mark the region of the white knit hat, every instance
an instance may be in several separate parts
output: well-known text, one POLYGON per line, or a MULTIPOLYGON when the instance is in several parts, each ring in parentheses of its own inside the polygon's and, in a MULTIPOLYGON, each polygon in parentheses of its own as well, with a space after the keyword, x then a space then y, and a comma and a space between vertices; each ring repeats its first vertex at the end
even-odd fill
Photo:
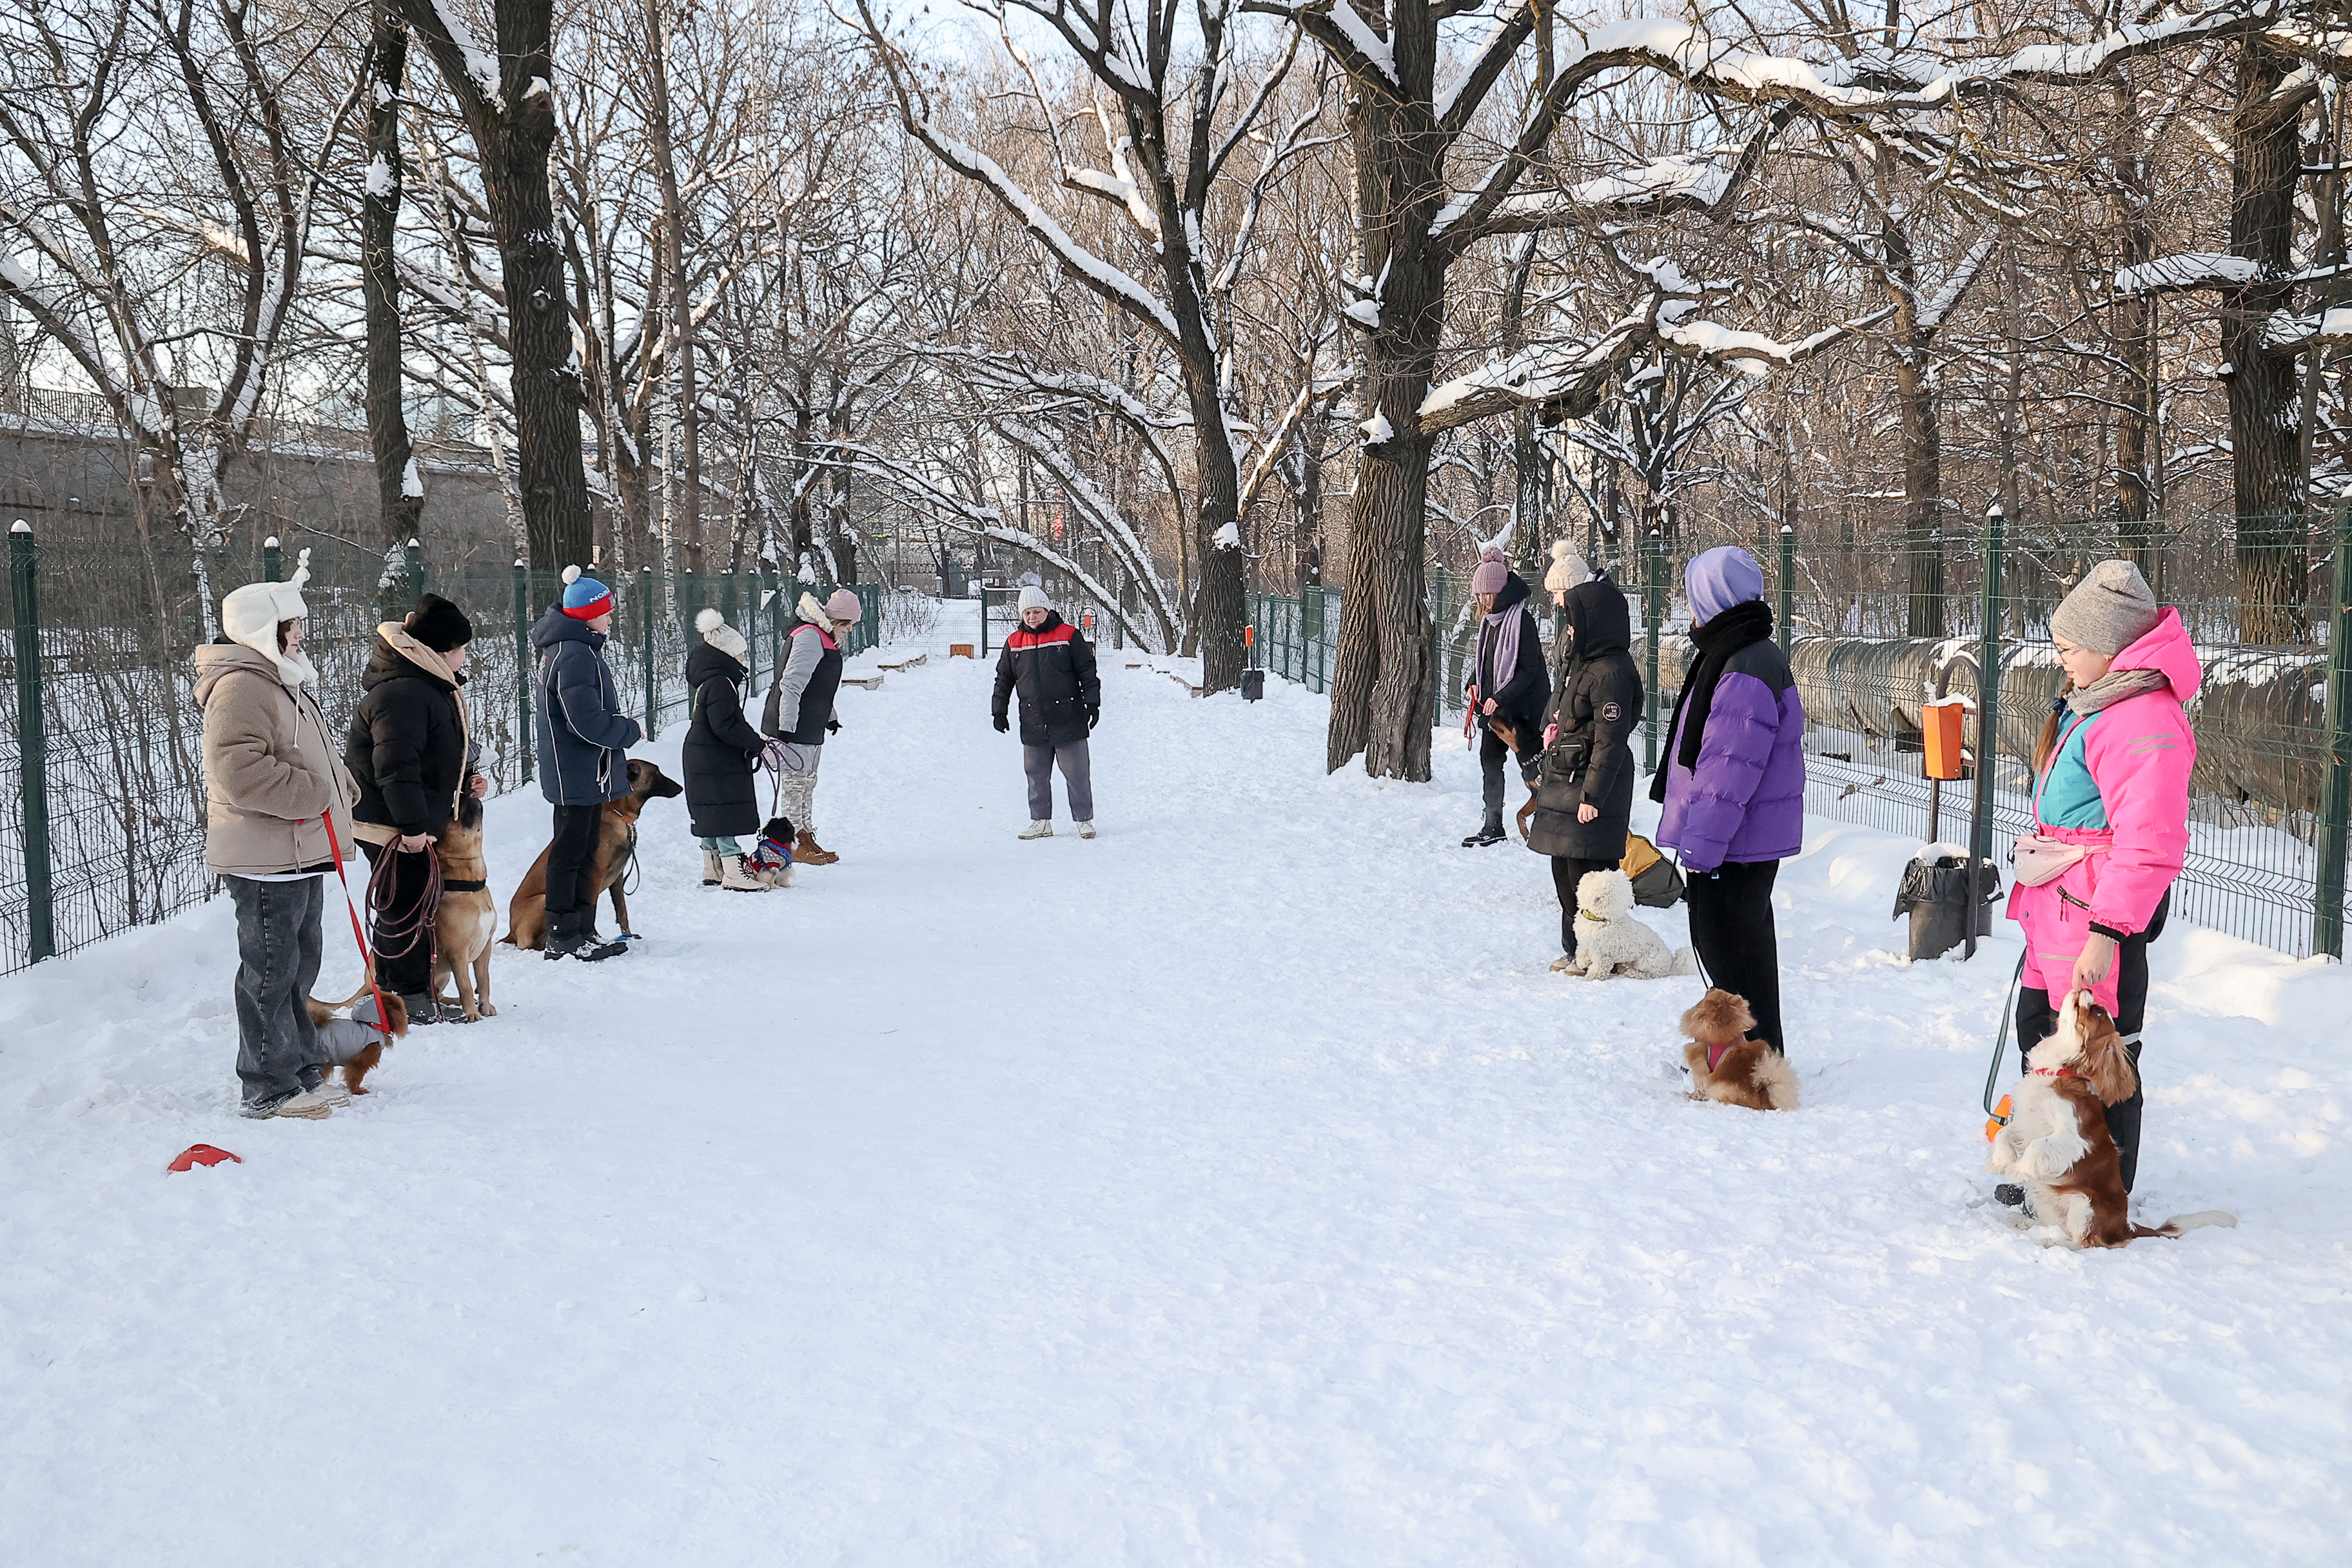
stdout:
POLYGON ((706 643, 739 661, 745 658, 748 644, 742 634, 725 623, 722 612, 715 607, 706 607, 698 613, 695 625, 706 643))
POLYGON ((1549 593, 1562 593, 1589 580, 1591 574, 1588 564, 1567 540, 1560 540, 1551 546, 1552 563, 1546 573, 1544 586, 1549 593))
POLYGON ((299 652, 290 658, 278 649, 277 629, 281 621, 307 618, 308 611, 300 589, 309 581, 310 549, 300 550, 296 571, 287 582, 253 582, 232 591, 221 600, 222 629, 232 641, 248 647, 275 662, 287 684, 294 687, 316 682, 316 669, 299 652))
POLYGON ((1042 587, 1034 585, 1023 587, 1018 599, 1018 610, 1024 614, 1031 609, 1054 609, 1051 599, 1042 587))

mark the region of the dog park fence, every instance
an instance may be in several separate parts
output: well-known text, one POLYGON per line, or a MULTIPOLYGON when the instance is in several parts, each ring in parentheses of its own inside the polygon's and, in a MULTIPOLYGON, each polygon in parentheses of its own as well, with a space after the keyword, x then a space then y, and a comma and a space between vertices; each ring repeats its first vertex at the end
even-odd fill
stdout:
MULTIPOLYGON (((1938 542, 1945 588, 1935 607, 1948 636, 1886 636, 1920 620, 1903 589, 1901 552, 1832 537, 1805 542, 1786 527, 1766 539, 1648 537, 1612 574, 1627 590, 1636 616, 1634 656, 1645 672, 1645 714, 1638 746, 1644 771, 1654 770, 1690 647, 1680 574, 1690 554, 1723 542, 1745 543, 1767 567, 1767 595, 1805 709, 1808 812, 1932 841, 1963 842, 2005 864, 2008 845, 2030 826, 2031 755, 2064 679, 2048 642, 2048 615, 2085 564, 2120 553, 2137 559, 2163 602, 2179 607, 2205 669, 2203 692, 2189 709, 2198 744, 2187 862, 2174 891, 2175 916, 2295 955, 2344 956, 2348 817, 2352 817, 2352 508, 2315 520, 2307 536, 2310 593, 2296 611, 2311 636, 2300 646, 2254 646, 2240 641, 2234 519, 2121 538, 2111 520, 2045 530, 2013 550, 1998 512, 1938 542), (1922 705, 1945 698, 1961 702, 1968 739, 1963 778, 1945 784, 1926 778, 1922 705)), ((1335 668, 1341 591, 1317 587, 1297 597, 1255 594, 1249 603, 1262 664, 1276 676, 1326 691, 1335 668)), ((1477 619, 1465 573, 1432 572, 1428 601, 1436 637, 1434 709, 1443 726, 1458 726, 1477 619)), ((1558 639, 1539 590, 1536 607, 1548 648, 1558 639)))
MULTIPOLYGON (((10 534, 6 650, 15 698, 15 721, 0 752, 0 973, 65 952, 210 898, 218 883, 205 868, 205 793, 191 657, 203 637, 201 612, 184 556, 138 546, 45 545, 20 521, 10 534)), ((830 591, 769 572, 660 575, 649 571, 614 579, 615 621, 604 651, 626 710, 652 734, 686 715, 690 698, 683 672, 698 610, 715 605, 747 638, 754 685, 764 688, 803 592, 830 591)), ((457 603, 474 626, 466 690, 480 769, 500 793, 532 782, 535 767, 529 626, 560 594, 561 574, 522 567, 436 574, 413 541, 403 564, 407 579, 457 603)), ((324 537, 311 541, 305 650, 319 670, 321 706, 338 734, 362 694, 360 679, 374 644, 385 556, 324 537)), ((214 559, 224 584, 290 576, 299 553, 271 540, 247 563, 214 559)), ((843 645, 852 657, 879 642, 882 589, 854 584, 866 611, 843 645)))

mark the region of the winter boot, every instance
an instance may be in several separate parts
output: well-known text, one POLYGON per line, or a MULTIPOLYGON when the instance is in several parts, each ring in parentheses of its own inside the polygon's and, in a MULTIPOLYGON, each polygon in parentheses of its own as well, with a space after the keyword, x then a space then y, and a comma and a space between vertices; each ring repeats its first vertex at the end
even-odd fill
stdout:
POLYGON ((1462 846, 1465 847, 1486 847, 1502 841, 1505 836, 1501 812, 1498 808, 1488 813, 1480 830, 1462 839, 1462 846))
POLYGON ((706 888, 723 885, 725 876, 724 858, 720 852, 706 848, 702 852, 703 864, 702 876, 702 885, 706 888))
POLYGON ((306 1085, 306 1091, 318 1096, 329 1105, 337 1108, 347 1107, 352 1103, 352 1095, 345 1086, 336 1081, 330 1072, 322 1071, 318 1081, 306 1085))
POLYGON ((593 931, 582 933, 567 933, 562 936, 550 934, 544 957, 551 961, 570 957, 584 962, 597 962, 627 952, 626 943, 619 941, 607 942, 593 931))
POLYGON ((402 994, 401 998, 412 1026, 430 1025, 443 1021, 438 1005, 430 994, 402 994))
POLYGON ((837 862, 840 857, 821 847, 809 830, 804 828, 798 831, 793 854, 794 864, 826 865, 837 862))
POLYGON ((743 857, 723 857, 723 870, 721 885, 727 890, 748 891, 762 891, 768 889, 768 884, 753 874, 746 865, 743 857))
POLYGON ((247 1118, 260 1119, 281 1117, 312 1120, 326 1119, 331 1113, 330 1102, 321 1095, 312 1090, 303 1090, 269 1103, 260 1104, 247 1103, 241 1108, 241 1114, 247 1118))
POLYGON ((1076 834, 1083 839, 1091 839, 1097 837, 1097 830, 1091 819, 1076 823, 1076 834))
POLYGON ((1024 841, 1053 837, 1053 828, 1050 820, 1033 819, 1017 837, 1024 841))

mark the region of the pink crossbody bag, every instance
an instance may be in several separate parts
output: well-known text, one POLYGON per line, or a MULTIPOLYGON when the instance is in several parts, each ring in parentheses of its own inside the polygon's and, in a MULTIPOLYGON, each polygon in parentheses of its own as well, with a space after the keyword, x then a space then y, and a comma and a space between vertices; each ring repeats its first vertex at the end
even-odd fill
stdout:
POLYGON ((2053 880, 2089 855, 2107 852, 2111 846, 2070 844, 2036 832, 2018 837, 2012 850, 2013 881, 2017 886, 2038 887, 2053 880))

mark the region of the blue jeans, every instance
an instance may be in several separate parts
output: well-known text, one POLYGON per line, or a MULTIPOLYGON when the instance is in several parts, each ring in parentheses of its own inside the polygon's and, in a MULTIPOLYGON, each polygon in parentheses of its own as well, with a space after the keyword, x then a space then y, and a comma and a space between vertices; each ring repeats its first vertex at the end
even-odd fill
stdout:
POLYGON ((320 967, 323 878, 315 876, 291 881, 263 881, 230 875, 223 878, 235 904, 240 963, 236 982, 235 1000, 239 1033, 237 1068, 247 1108, 268 1107, 320 1080, 327 1064, 305 1005, 320 967))

